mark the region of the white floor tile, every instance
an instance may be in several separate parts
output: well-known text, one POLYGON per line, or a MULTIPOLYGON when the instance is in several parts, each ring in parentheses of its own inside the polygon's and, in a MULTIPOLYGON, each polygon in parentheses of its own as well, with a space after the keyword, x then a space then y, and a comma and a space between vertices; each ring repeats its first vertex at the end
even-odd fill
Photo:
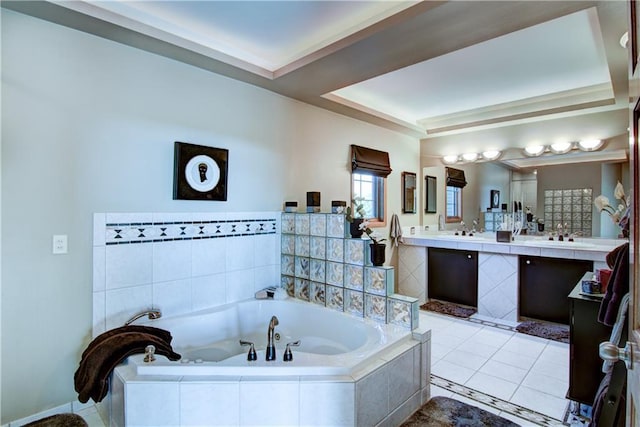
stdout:
POLYGON ((516 334, 501 348, 506 350, 536 358, 541 354, 547 344, 547 340, 541 339, 539 338, 521 334, 516 334))
POLYGON ((488 361, 487 357, 480 356, 471 352, 463 351, 456 348, 446 355, 445 359, 446 361, 469 369, 478 370, 484 364, 488 361))
POLYGON ((564 415, 567 404, 568 403, 566 399, 556 397, 533 389, 528 387, 521 386, 516 391, 510 401, 514 403, 552 417, 561 420, 564 415))
POLYGON ((541 360, 537 360, 532 367, 530 371, 535 374, 541 374, 549 376, 555 378, 559 380, 568 382, 569 376, 569 367, 568 362, 565 364, 554 363, 541 360))
POLYGON ((523 369, 529 370, 533 365, 536 362, 536 358, 530 356, 517 353, 503 349, 499 349, 491 358, 492 360, 503 363, 523 369))
POLYGON ((469 341, 466 341, 456 347, 457 350, 465 351, 470 353, 474 353, 480 356, 484 357, 489 358, 498 351, 499 348, 482 343, 469 341))
POLYGON ((476 372, 474 370, 457 365, 449 362, 445 360, 441 360, 432 365, 432 374, 441 377, 459 384, 463 384, 476 372))
POLYGON ((476 341, 484 343, 491 346, 500 347, 502 346, 510 339, 515 335, 515 332, 500 329, 486 326, 471 338, 471 341, 476 341))
POLYGON ((431 339, 432 341, 432 345, 438 345, 443 347, 447 347, 451 349, 455 348, 465 342, 466 339, 455 336, 450 335, 443 331, 439 331, 433 332, 432 330, 432 335, 431 339))
POLYGON ((497 361, 491 360, 482 366, 478 371, 513 383, 518 384, 524 379, 528 371, 525 369, 520 368, 497 361))
POLYGON ((445 357, 450 352, 454 350, 452 348, 439 345, 432 343, 431 352, 431 363, 432 365, 439 360, 445 357))
POLYGON ((78 416, 79 415, 86 421, 89 427, 106 427, 102 420, 94 405, 85 409, 80 410, 76 412, 78 416))
POLYGON ((483 373, 479 372, 473 375, 464 385, 473 389, 508 401, 517 389, 518 385, 514 383, 483 373))
POLYGON ((458 321, 453 324, 446 329, 446 333, 449 335, 461 338, 466 340, 470 338, 479 332, 483 327, 482 325, 478 325, 467 321, 458 321))
POLYGON ((524 379, 521 384, 521 385, 561 398, 565 398, 568 388, 568 382, 552 377, 535 372, 530 372, 524 379))

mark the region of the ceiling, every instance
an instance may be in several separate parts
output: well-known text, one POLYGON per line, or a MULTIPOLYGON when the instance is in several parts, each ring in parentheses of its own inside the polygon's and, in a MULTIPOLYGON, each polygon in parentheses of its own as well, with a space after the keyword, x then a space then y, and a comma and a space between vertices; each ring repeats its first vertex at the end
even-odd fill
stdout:
POLYGON ((628 121, 627 51, 619 43, 627 27, 626 1, 492 1, 162 1, 104 1, 38 2, 2 1, 2 6, 155 53, 255 85, 348 116, 420 138, 423 164, 448 154, 495 149, 504 151, 504 163, 516 168, 537 166, 534 159, 522 159, 521 148, 532 143, 548 144, 560 139, 575 141, 588 137, 608 140, 602 152, 565 155, 571 161, 625 161, 628 121))

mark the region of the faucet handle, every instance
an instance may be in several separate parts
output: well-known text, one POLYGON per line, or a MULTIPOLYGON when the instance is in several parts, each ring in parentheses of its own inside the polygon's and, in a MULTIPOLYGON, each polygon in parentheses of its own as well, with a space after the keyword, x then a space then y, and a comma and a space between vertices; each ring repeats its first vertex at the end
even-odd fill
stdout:
POLYGON ((299 340, 286 344, 286 348, 283 356, 283 360, 284 362, 288 362, 293 360, 293 357, 292 352, 290 347, 295 346, 299 346, 301 342, 302 341, 299 340))
POLYGON ((255 350, 254 343, 252 342, 247 341, 243 340, 239 340, 240 345, 243 346, 250 346, 250 348, 247 355, 247 360, 249 361, 253 361, 257 360, 257 354, 255 350))
POLYGON ((150 363, 156 360, 154 354, 156 349, 154 345, 147 345, 145 349, 145 355, 143 361, 146 363, 150 363))

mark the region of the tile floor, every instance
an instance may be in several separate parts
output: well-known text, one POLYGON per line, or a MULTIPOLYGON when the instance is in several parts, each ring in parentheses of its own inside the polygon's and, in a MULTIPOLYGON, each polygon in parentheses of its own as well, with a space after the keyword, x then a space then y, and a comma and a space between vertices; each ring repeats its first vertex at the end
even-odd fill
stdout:
MULTIPOLYGON (((569 345, 516 332, 439 314, 420 311, 420 326, 429 325, 432 331, 432 396, 442 395, 467 402, 512 420, 523 426, 550 425, 562 425, 570 402, 564 397, 568 388, 569 366, 569 345), (533 411, 536 422, 531 421, 531 414, 526 419, 514 416, 514 408, 522 407, 533 411), (489 397, 496 397, 491 406, 485 403, 489 397), (496 408, 508 408, 508 412, 496 408)), ((576 419, 573 425, 581 425, 576 419)))
MULTIPOLYGON (((569 346, 566 344, 530 336, 499 328, 429 312, 420 311, 420 326, 428 325, 432 331, 432 356, 431 360, 433 380, 431 388, 432 396, 444 396, 456 398, 507 418, 524 427, 544 425, 563 425, 569 403, 564 397, 568 387, 569 363, 569 346), (519 412, 520 407, 533 411, 522 418, 513 414, 519 412)), ((91 427, 105 427, 94 407, 90 407, 79 412, 91 427)), ((571 425, 581 425, 578 421, 571 425)))

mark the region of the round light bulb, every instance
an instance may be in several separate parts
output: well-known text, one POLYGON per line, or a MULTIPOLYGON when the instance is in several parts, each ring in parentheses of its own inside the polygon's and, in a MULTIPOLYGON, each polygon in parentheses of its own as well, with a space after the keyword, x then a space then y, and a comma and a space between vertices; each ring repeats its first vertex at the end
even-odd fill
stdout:
POLYGON ((478 158, 478 154, 476 153, 466 153, 461 155, 464 161, 471 162, 476 161, 478 158))
POLYGON ((456 155, 445 155, 442 160, 446 164, 453 164, 457 162, 458 160, 458 156, 456 155))
POLYGON ((538 156, 542 154, 545 150, 545 147, 541 145, 535 145, 531 146, 525 147, 524 151, 526 155, 531 156, 538 156))
POLYGON ((581 150, 586 151, 594 151, 598 149, 602 146, 603 142, 602 140, 593 139, 591 140, 582 140, 578 142, 578 146, 581 150))
POLYGON ((562 142, 557 142, 553 144, 551 144, 550 149, 553 153, 558 154, 563 154, 568 152, 572 149, 572 145, 570 142, 564 141, 560 141, 562 142))
POLYGON ((482 154, 483 158, 484 158, 487 160, 494 160, 498 158, 501 154, 501 152, 496 150, 491 150, 489 151, 484 151, 482 154))

